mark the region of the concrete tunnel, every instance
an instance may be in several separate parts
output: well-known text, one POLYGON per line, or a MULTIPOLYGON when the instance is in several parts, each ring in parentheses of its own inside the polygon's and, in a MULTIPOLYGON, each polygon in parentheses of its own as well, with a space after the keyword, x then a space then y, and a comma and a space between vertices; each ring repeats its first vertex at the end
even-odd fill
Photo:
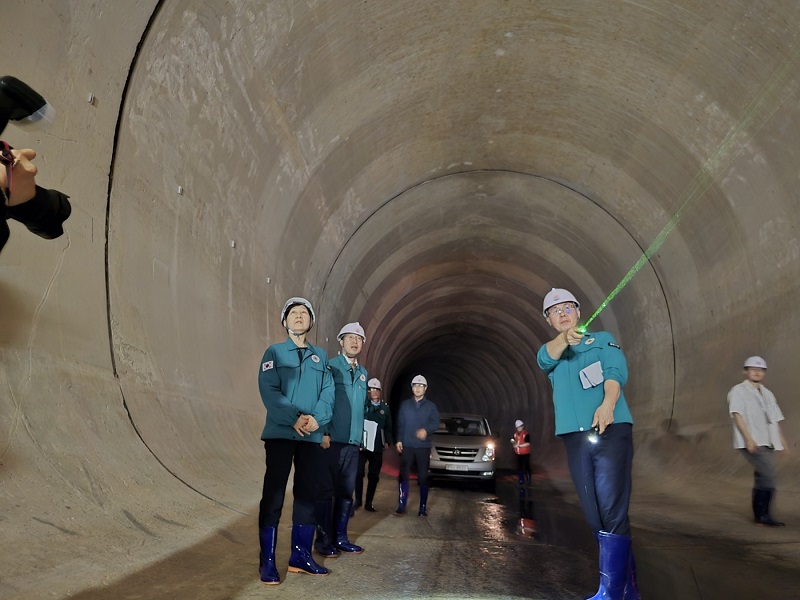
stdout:
MULTIPOLYGON (((55 105, 59 118, 47 128, 31 134, 10 124, 2 136, 14 146, 37 149, 38 183, 70 194, 74 207, 63 237, 46 243, 12 223, 12 237, 0 258, 0 482, 3 563, 1 597, 60 597, 135 569, 197 541, 233 518, 255 514, 263 472, 262 409, 255 371, 265 346, 284 338, 278 315, 285 298, 301 294, 314 302, 318 318, 311 340, 335 355, 340 325, 359 319, 368 335, 363 361, 400 402, 414 373, 424 372, 440 409, 484 413, 503 439, 520 417, 530 425, 538 468, 558 481, 568 479, 560 442, 554 438, 549 381, 535 368, 535 351, 553 335, 541 315, 542 298, 552 286, 569 288, 581 299, 584 320, 598 308, 655 241, 662 242, 592 324, 613 333, 626 350, 631 376, 625 391, 636 422, 635 494, 650 491, 709 502, 723 489, 739 494, 746 510, 752 473, 732 449, 725 394, 740 379, 743 358, 758 353, 769 361, 768 381, 786 416, 784 432, 794 449, 800 432, 795 376, 800 212, 798 206, 800 4, 773 1, 527 2, 164 0, 129 3, 45 0, 2 7, 2 70, 28 82, 55 105)), ((788 497, 800 487, 796 452, 781 462, 782 486, 788 497)))

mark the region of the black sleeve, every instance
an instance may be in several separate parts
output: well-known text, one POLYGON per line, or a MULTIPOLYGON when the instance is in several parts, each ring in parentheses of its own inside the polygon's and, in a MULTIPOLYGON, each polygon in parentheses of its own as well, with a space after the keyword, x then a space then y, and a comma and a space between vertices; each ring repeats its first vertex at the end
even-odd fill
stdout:
POLYGON ((0 219, 0 252, 2 250, 8 240, 10 235, 10 231, 8 225, 6 221, 8 217, 5 204, 3 201, 2 206, 2 219, 0 219))
POLYGON ((11 207, 7 207, 6 216, 14 219, 22 223, 33 233, 45 239, 55 239, 63 234, 63 222, 71 215, 71 206, 66 195, 56 190, 42 188, 37 185, 35 197, 24 203, 11 207))

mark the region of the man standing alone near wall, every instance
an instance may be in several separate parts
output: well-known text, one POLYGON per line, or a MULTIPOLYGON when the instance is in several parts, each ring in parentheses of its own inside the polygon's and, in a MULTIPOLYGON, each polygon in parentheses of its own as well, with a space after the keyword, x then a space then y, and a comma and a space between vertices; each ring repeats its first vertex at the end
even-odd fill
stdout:
POLYGON ((784 450, 786 443, 779 424, 784 418, 773 393, 762 384, 766 374, 767 364, 763 357, 753 356, 744 361, 746 380, 732 388, 728 395, 729 411, 733 422, 734 448, 739 449, 743 456, 755 469, 752 502, 755 523, 759 525, 774 526, 784 526, 783 522, 775 521, 770 515, 770 507, 776 487, 776 457, 775 452, 784 450))

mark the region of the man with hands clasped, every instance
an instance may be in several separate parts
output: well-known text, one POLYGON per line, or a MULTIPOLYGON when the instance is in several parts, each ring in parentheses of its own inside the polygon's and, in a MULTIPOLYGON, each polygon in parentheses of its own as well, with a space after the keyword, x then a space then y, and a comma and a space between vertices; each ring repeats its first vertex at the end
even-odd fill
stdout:
POLYGON ((266 469, 259 512, 260 566, 261 582, 268 584, 280 584, 280 579, 275 563, 275 552, 278 526, 289 476, 294 464, 293 502, 291 551, 288 572, 327 575, 329 570, 313 561, 311 547, 315 530, 315 503, 320 493, 318 481, 326 468, 321 446, 323 432, 320 428, 327 426, 331 419, 334 400, 334 385, 325 351, 308 343, 305 336, 313 326, 315 317, 312 305, 305 298, 293 297, 286 302, 281 313, 282 323, 289 335, 286 341, 268 347, 262 359, 259 375, 259 389, 267 414, 261 438, 264 442, 266 457, 266 469))
POLYGON ((639 600, 632 554, 628 510, 631 490, 632 444, 632 418, 623 393, 628 374, 625 356, 613 336, 606 332, 581 332, 578 327, 580 304, 568 290, 554 288, 544 298, 543 315, 558 335, 541 347, 537 356, 537 364, 548 376, 553 387, 556 434, 564 441, 570 471, 583 512, 599 544, 600 562, 600 588, 590 600, 639 600))

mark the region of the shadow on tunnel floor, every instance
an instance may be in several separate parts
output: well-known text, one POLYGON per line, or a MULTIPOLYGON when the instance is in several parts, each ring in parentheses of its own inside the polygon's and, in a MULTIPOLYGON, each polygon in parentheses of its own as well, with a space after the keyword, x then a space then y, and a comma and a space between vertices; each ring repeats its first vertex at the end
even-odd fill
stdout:
MULTIPOLYGON (((241 518, 204 540, 107 585, 84 590, 68 597, 75 600, 140 600, 180 599, 203 600, 246 600, 277 594, 284 598, 324 597, 329 598, 444 598, 564 600, 575 597, 579 590, 591 588, 595 578, 591 573, 582 581, 579 574, 586 572, 585 557, 577 561, 570 551, 551 549, 537 540, 527 540, 516 534, 517 510, 514 486, 501 481, 496 494, 488 494, 455 484, 432 489, 430 518, 418 518, 415 513, 402 518, 390 516, 397 502, 395 478, 382 477, 375 500, 376 514, 358 510, 350 522, 350 539, 369 547, 363 555, 328 560, 323 564, 335 571, 330 577, 316 578, 285 573, 289 551, 290 525, 282 523, 279 530, 277 561, 283 583, 279 586, 263 586, 258 581, 258 547, 256 518, 241 518), (379 568, 382 574, 380 593, 364 582, 364 573, 379 568), (410 595, 403 591, 415 580, 429 592, 410 595), (422 556, 424 565, 408 570, 408 561, 414 559, 416 551, 422 556), (489 514, 496 524, 490 525, 482 520, 489 514), (491 594, 490 589, 504 589, 506 593, 491 594), (497 510, 482 510, 481 506, 494 506, 497 510), (475 536, 476 531, 490 532, 475 536), (484 563, 483 555, 492 557, 484 563)), ((418 489, 414 481, 410 495, 409 507, 418 501, 418 489)), ((291 505, 288 497, 284 512, 291 505)))
MULTIPOLYGON (((597 550, 575 499, 564 483, 538 479, 521 491, 514 474, 500 473, 495 494, 470 485, 447 481, 431 489, 432 514, 427 520, 411 516, 399 520, 389 515, 397 502, 395 478, 383 475, 375 501, 378 513, 357 511, 350 524, 351 539, 370 546, 365 554, 328 561, 324 564, 340 572, 334 577, 316 578, 300 575, 286 576, 291 525, 281 523, 277 559, 284 585, 265 587, 257 581, 258 546, 255 517, 244 517, 200 542, 111 583, 69 595, 76 600, 190 599, 195 600, 247 600, 277 593, 284 598, 316 597, 353 598, 371 589, 360 574, 377 568, 406 585, 414 576, 406 572, 408 556, 399 555, 396 547, 424 548, 441 543, 450 548, 472 548, 476 554, 467 560, 477 560, 487 551, 511 554, 484 568, 479 582, 434 570, 435 580, 430 581, 431 594, 405 595, 398 590, 384 589, 378 597, 487 598, 478 592, 495 585, 520 591, 495 597, 565 599, 593 593, 597 585, 597 550), (496 505, 501 530, 495 540, 470 540, 458 531, 457 519, 470 515, 480 519, 480 505, 496 505), (437 513, 437 504, 458 507, 448 514, 437 513), (466 585, 463 595, 448 595, 448 590, 466 585), (542 594, 541 589, 552 589, 552 595, 542 594)), ((725 536, 715 535, 711 526, 712 509, 698 510, 695 505, 656 495, 644 497, 632 514, 634 542, 642 597, 646 600, 774 600, 800 597, 800 564, 795 560, 798 549, 797 534, 787 527, 783 532, 758 528, 736 515, 731 519, 742 528, 725 536), (779 557, 784 547, 793 549, 779 557)), ((413 482, 409 506, 417 500, 417 482, 413 482)))

